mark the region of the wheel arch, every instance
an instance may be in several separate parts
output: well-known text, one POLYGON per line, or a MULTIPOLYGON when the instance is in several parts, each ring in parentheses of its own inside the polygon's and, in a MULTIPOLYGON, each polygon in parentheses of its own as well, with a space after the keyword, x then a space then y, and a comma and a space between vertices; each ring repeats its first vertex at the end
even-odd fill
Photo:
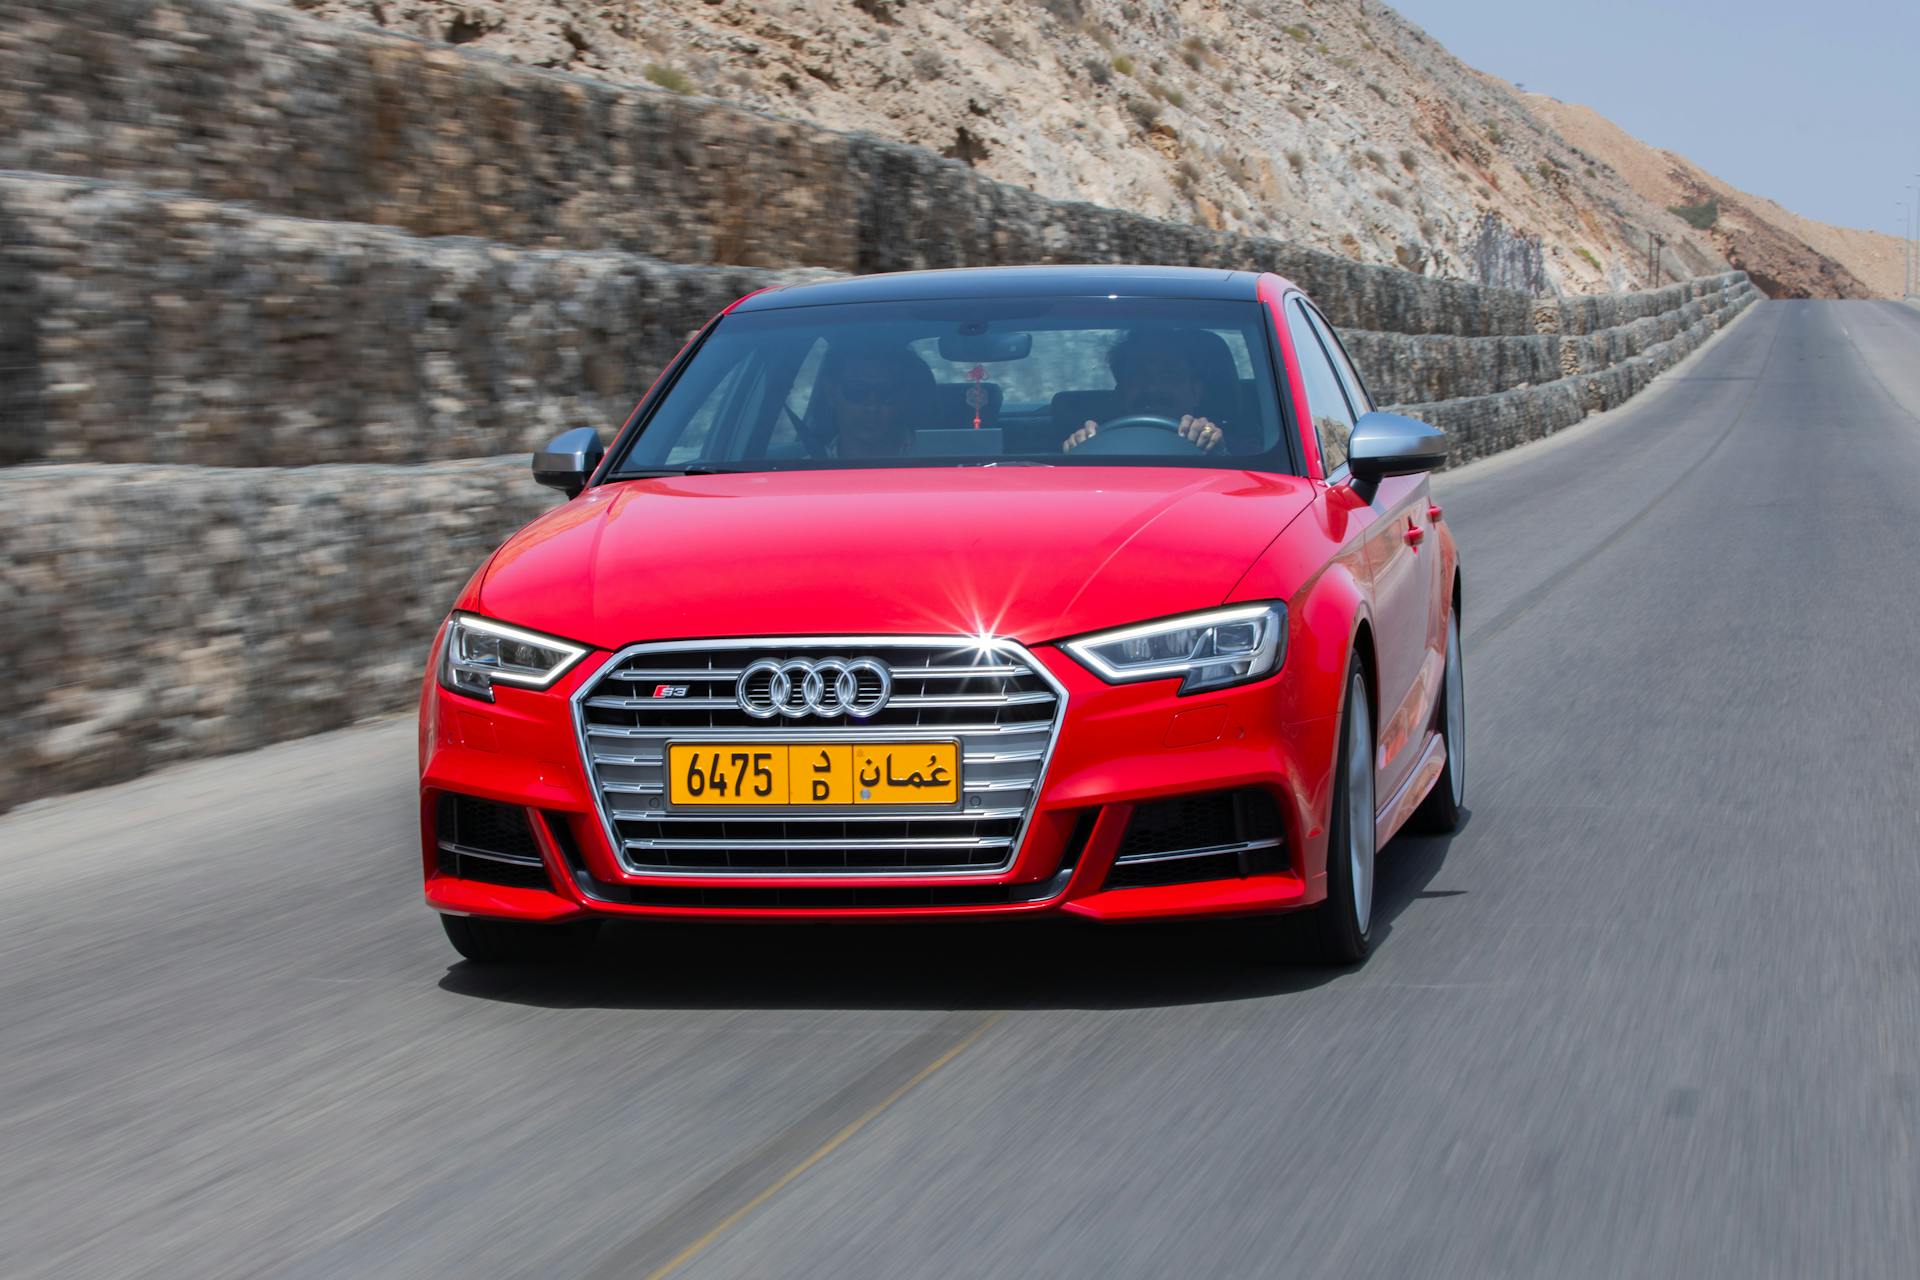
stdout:
POLYGON ((1372 723, 1376 726, 1380 724, 1379 684, 1371 618, 1362 613, 1356 623, 1354 635, 1350 645, 1350 652, 1360 659, 1372 723))

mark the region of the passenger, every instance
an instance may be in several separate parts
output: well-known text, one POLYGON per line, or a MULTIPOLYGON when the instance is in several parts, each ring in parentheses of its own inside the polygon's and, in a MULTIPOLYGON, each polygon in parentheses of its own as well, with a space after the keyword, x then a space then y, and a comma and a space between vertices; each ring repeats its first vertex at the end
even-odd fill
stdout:
POLYGON ((821 413, 813 415, 815 430, 825 439, 824 452, 830 458, 880 458, 904 456, 912 451, 915 421, 929 410, 935 379, 923 361, 904 348, 874 346, 834 351, 823 363, 818 382, 821 413))
MULTIPOLYGON (((1120 410, 1115 416, 1149 415, 1177 422, 1179 435, 1206 452, 1218 448, 1225 437, 1220 426, 1198 412, 1209 389, 1202 370, 1206 359, 1199 346, 1205 339, 1220 342, 1214 335, 1189 331, 1147 331, 1133 331, 1109 350, 1107 357, 1120 410)), ((1062 443, 1062 451, 1070 451, 1096 434, 1099 423, 1089 419, 1062 443)))

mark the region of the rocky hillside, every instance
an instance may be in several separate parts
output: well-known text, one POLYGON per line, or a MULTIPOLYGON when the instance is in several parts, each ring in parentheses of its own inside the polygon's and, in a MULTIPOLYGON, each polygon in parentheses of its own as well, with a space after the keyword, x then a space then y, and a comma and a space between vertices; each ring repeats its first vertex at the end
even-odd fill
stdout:
POLYGON ((784 0, 282 0, 311 14, 382 27, 538 65, 652 85, 661 92, 711 96, 818 123, 920 145, 1045 195, 1314 245, 1364 262, 1538 291, 1598 292, 1637 288, 1725 269, 1721 247, 1642 194, 1599 158, 1559 137, 1509 86, 1471 70, 1384 4, 1357 0, 784 0), (1664 237, 1668 247, 1659 282, 1647 277, 1648 233, 1664 237))
POLYGON ((1739 190, 1674 153, 1641 142, 1589 108, 1534 94, 1522 95, 1527 106, 1566 139, 1612 167, 1647 200, 1662 206, 1688 206, 1718 249, 1735 266, 1746 271, 1763 290, 1776 297, 1899 297, 1905 263, 1900 239, 1881 233, 1833 226, 1797 216, 1772 201, 1739 190))

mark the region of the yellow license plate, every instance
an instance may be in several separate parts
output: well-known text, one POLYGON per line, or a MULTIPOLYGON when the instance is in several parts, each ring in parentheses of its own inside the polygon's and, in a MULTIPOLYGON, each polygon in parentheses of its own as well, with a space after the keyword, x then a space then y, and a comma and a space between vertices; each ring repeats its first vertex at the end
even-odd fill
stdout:
POLYGON ((959 750, 956 742, 854 744, 670 744, 668 751, 668 801, 674 807, 832 806, 877 805, 954 805, 959 801, 959 750))

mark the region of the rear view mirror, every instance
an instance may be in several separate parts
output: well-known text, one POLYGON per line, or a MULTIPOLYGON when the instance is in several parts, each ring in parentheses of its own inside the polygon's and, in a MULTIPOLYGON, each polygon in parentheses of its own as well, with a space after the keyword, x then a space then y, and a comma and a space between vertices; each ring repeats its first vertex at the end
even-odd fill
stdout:
POLYGON ((604 448, 595 429, 587 426, 566 431, 555 437, 532 457, 532 470, 537 483, 563 491, 570 498, 576 496, 585 488, 587 481, 604 456, 604 448))
POLYGON ((1447 460, 1448 442, 1444 432, 1424 422, 1394 414, 1374 411, 1361 416, 1350 439, 1348 462, 1351 474, 1360 485, 1371 486, 1384 477, 1422 473, 1442 468, 1447 460))
POLYGON ((963 333, 943 335, 938 341, 938 350, 943 359, 960 363, 979 364, 1022 360, 1030 354, 1033 340, 1031 333, 1022 331, 998 333, 963 333))

